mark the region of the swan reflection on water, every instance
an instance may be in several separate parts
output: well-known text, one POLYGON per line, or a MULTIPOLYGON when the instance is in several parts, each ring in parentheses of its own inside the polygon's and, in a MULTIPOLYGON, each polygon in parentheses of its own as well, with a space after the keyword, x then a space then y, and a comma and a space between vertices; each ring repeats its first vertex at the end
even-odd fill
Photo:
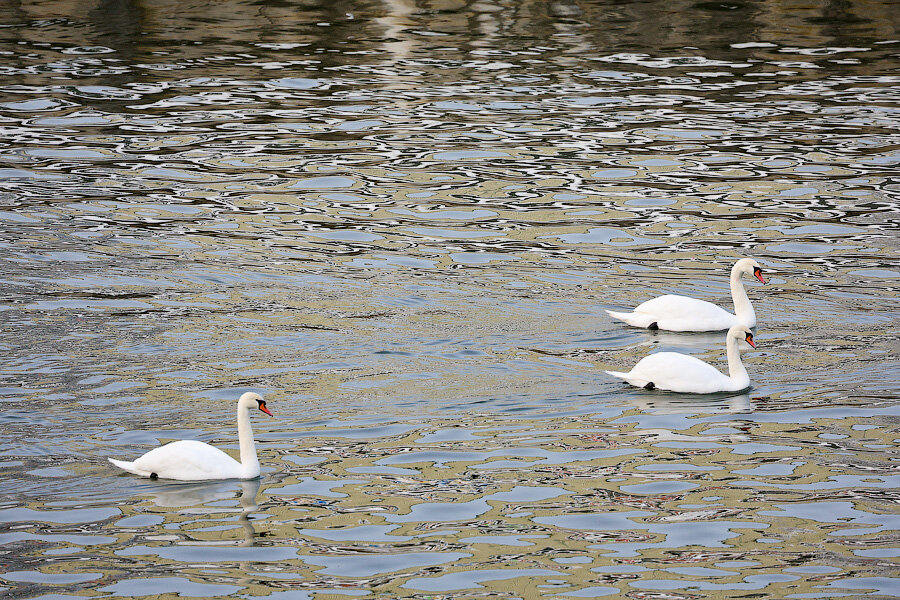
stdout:
POLYGON ((250 480, 225 480, 189 483, 160 480, 143 487, 148 488, 146 493, 157 506, 165 508, 184 507, 197 507, 213 501, 229 499, 235 497, 235 488, 239 485, 241 489, 240 504, 246 510, 251 511, 256 509, 256 494, 260 486, 260 478, 250 480))
POLYGON ((703 351, 707 351, 721 348, 724 334, 720 332, 672 333, 660 330, 649 331, 645 339, 637 343, 636 346, 647 346, 653 349, 660 348, 670 348, 703 351))
POLYGON ((250 514, 258 509, 257 498, 261 482, 260 477, 252 480, 244 480, 240 482, 242 492, 239 500, 242 510, 241 514, 239 518, 244 532, 244 539, 240 546, 252 546, 255 544, 256 532, 250 519, 250 514))
POLYGON ((161 481, 152 484, 157 488, 147 494, 157 507, 170 508, 187 508, 191 512, 213 513, 233 511, 227 508, 211 508, 205 505, 211 502, 234 498, 236 485, 240 487, 239 503, 241 508, 239 520, 244 531, 244 539, 240 546, 253 546, 256 534, 249 515, 258 510, 257 498, 261 483, 261 478, 250 480, 239 480, 188 483, 161 481))
POLYGON ((665 392, 635 395, 628 398, 628 402, 642 411, 649 411, 666 414, 695 413, 699 412, 708 413, 744 413, 753 411, 753 405, 749 391, 741 393, 721 393, 704 395, 700 397, 693 395, 688 395, 665 392))

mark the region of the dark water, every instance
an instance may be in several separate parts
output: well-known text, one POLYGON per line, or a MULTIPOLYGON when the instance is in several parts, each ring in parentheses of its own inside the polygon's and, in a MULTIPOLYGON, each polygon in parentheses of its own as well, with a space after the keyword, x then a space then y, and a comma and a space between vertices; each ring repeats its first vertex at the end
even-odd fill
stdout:
POLYGON ((294 2, 8 2, 0 5, 0 348, 0 592, 11 598, 232 597, 283 600, 338 598, 883 598, 900 596, 897 501, 897 244, 900 191, 900 9, 892 2, 294 2), (761 262, 769 284, 745 282, 759 318, 756 349, 742 352, 754 387, 744 394, 693 397, 632 389, 604 375, 661 348, 692 353, 725 370, 723 334, 656 334, 615 323, 601 309, 631 307, 658 293, 684 293, 730 307, 727 271, 743 255, 761 262), (253 416, 264 475, 259 482, 171 483, 122 475, 105 457, 132 458, 172 438, 202 439, 236 454, 234 399, 247 389, 264 393, 277 419, 253 416))

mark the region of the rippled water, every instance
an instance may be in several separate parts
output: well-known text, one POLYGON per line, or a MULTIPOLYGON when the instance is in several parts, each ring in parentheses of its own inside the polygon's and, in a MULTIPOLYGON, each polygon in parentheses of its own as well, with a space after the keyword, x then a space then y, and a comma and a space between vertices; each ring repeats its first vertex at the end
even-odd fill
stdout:
POLYGON ((0 6, 0 259, 2 266, 0 397, 0 592, 11 598, 175 597, 308 598, 847 598, 900 596, 897 574, 897 332, 900 92, 898 14, 891 2, 598 2, 576 1, 188 2, 33 2, 0 6), (624 327, 601 309, 631 307, 658 293, 684 293, 730 306, 727 270, 742 255, 761 262, 769 284, 745 283, 759 318, 757 349, 742 352, 754 387, 745 394, 694 397, 632 389, 604 375, 660 348, 692 353, 724 369, 724 335, 658 333, 624 327), (169 439, 198 438, 237 453, 233 400, 246 389, 264 393, 276 417, 253 416, 263 470, 261 481, 181 484, 122 475, 105 457, 131 458, 169 439))

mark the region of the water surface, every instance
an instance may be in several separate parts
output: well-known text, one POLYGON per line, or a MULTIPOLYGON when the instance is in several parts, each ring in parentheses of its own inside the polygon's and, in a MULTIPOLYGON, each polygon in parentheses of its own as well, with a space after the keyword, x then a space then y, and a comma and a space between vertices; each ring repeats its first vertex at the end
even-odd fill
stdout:
POLYGON ((230 0, 222 2, 25 3, 0 7, 0 318, 4 359, 0 365, 0 592, 11 598, 216 597, 291 599, 358 598, 826 598, 898 596, 896 499, 897 325, 900 110, 898 13, 890 2, 825 3, 392 1, 283 3, 230 0), (695 397, 632 389, 605 375, 657 350, 687 351, 724 369, 724 335, 654 333, 614 323, 602 309, 631 307, 659 293, 684 293, 730 307, 727 271, 743 255, 759 260, 770 283, 745 282, 759 318, 758 349, 742 351, 754 387, 745 393, 695 397), (264 394, 277 418, 253 415, 264 476, 257 482, 181 483, 143 480, 117 471, 105 457, 131 458, 172 439, 200 439, 237 454, 233 400, 248 389, 264 394))

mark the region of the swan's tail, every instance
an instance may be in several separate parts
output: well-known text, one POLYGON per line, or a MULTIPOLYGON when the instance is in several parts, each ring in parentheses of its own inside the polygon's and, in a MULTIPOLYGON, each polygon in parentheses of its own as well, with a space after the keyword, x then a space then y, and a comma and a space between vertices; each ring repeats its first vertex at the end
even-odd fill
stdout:
POLYGON ((633 313, 615 312, 616 311, 604 310, 607 314, 616 319, 627 322, 628 318, 632 317, 633 313))
POLYGON ((629 325, 636 327, 647 328, 651 326, 658 318, 654 316, 655 315, 637 312, 618 312, 607 310, 605 312, 614 318, 622 321, 629 325))
POLYGON ((613 371, 603 371, 607 374, 621 379, 627 380, 629 376, 629 373, 613 371))
MULTIPOLYGON (((647 379, 636 376, 631 373, 612 371, 605 371, 608 375, 622 379, 633 386, 642 387, 646 387, 650 383, 647 379)), ((647 389, 653 389, 652 387, 647 389)))
POLYGON ((111 458, 107 459, 114 465, 126 471, 137 475, 146 476, 146 473, 139 470, 135 467, 134 462, 122 461, 111 458))

